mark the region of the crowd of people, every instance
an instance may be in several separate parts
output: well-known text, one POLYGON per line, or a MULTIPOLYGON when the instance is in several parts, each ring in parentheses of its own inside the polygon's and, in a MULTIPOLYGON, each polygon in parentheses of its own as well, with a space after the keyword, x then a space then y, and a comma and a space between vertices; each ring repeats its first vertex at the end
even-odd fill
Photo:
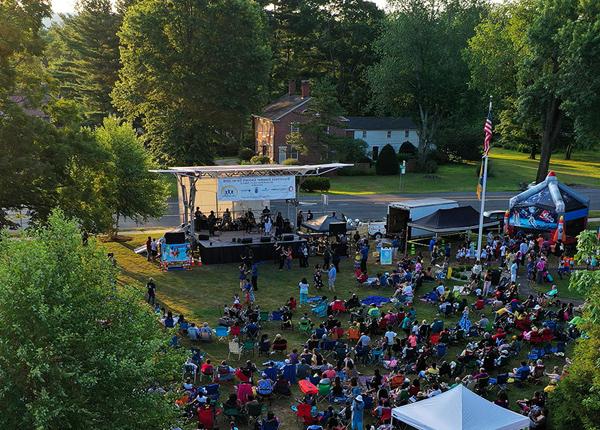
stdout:
POLYGON ((469 265, 467 281, 461 282, 449 278, 451 246, 431 241, 427 258, 421 254, 400 258, 392 271, 371 276, 367 274, 371 245, 366 238, 356 238, 355 274, 359 293, 340 298, 335 292, 339 262, 325 261, 314 266, 312 278, 303 276, 298 285, 298 296, 286 298, 278 309, 263 310, 255 303, 258 286, 258 263, 249 259, 240 265, 239 290, 223 308, 222 315, 214 329, 205 321, 199 328, 181 315, 175 316, 156 303, 156 284, 150 279, 148 283, 148 300, 166 327, 177 329, 172 345, 179 345, 183 336, 193 343, 192 354, 184 366, 185 378, 178 404, 184 416, 197 420, 198 428, 213 429, 217 415, 224 415, 232 428, 241 423, 251 423, 264 430, 276 430, 281 420, 269 410, 274 397, 291 397, 298 392, 291 411, 309 430, 350 428, 360 430, 365 427, 365 419, 382 428, 390 427, 392 408, 436 396, 460 384, 493 400, 498 406, 516 409, 529 416, 532 428, 543 429, 549 414, 544 399, 569 372, 569 362, 565 354, 567 344, 582 335, 573 320, 579 309, 575 304, 562 302, 557 287, 553 285, 549 261, 557 259, 556 271, 565 277, 574 269, 560 244, 552 246, 537 238, 524 236, 489 235, 479 259, 470 251, 472 244, 468 241, 458 246, 455 257, 460 265, 469 265), (227 340, 230 354, 239 355, 250 350, 260 358, 233 367, 226 359, 214 364, 197 349, 197 342, 210 342, 222 337, 227 340), (511 384, 522 386, 543 387, 527 399, 509 400, 511 384), (290 344, 284 335, 288 329, 305 334, 305 342, 290 344), (360 288, 367 283, 383 296, 360 297, 360 288), (549 284, 547 293, 534 293, 528 283, 549 284), (221 387, 235 380, 226 401, 221 398, 221 387), (266 322, 280 332, 271 337, 266 322), (424 319, 419 313, 435 316, 424 319))

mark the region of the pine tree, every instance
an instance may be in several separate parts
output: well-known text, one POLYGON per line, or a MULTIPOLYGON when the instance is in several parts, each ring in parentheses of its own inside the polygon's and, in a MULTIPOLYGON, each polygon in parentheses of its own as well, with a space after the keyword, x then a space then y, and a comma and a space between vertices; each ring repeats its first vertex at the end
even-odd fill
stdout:
POLYGON ((110 95, 117 78, 119 67, 119 40, 117 34, 122 20, 120 15, 113 11, 110 0, 81 0, 78 7, 78 14, 71 16, 63 16, 64 24, 52 27, 50 32, 53 39, 49 51, 51 73, 57 82, 57 96, 74 99, 81 104, 89 124, 99 124, 106 115, 113 112, 110 95))

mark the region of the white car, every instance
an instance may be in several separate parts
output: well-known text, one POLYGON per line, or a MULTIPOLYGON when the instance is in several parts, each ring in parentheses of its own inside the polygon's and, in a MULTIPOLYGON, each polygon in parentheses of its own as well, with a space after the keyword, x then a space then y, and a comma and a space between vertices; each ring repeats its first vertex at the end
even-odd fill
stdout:
POLYGON ((371 222, 361 223, 360 226, 364 228, 366 227, 366 232, 370 238, 379 239, 385 236, 386 232, 386 221, 375 221, 371 222))

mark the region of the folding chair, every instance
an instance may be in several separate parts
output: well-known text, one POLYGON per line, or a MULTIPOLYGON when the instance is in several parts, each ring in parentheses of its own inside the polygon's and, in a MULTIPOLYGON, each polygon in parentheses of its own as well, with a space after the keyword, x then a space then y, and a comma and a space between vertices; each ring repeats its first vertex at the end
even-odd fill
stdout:
POLYGON ((278 310, 271 312, 271 316, 270 317, 271 321, 279 321, 279 322, 283 321, 283 312, 278 310))
POLYGON ((330 397, 332 386, 331 384, 323 384, 319 383, 317 387, 318 391, 317 397, 317 401, 321 401, 325 399, 326 399, 328 402, 330 397))
POLYGON ((436 358, 441 358, 445 356, 447 352, 447 348, 446 344, 442 343, 438 343, 436 346, 436 358))
POLYGON ((219 399, 220 395, 220 390, 219 392, 220 385, 217 383, 213 383, 215 384, 210 384, 203 387, 204 388, 206 392, 206 396, 212 400, 214 402, 215 402, 219 399))
POLYGON ((309 320, 300 320, 298 324, 298 330, 307 334, 308 336, 312 331, 312 326, 309 320))
POLYGON ((253 356, 255 354, 256 342, 253 340, 245 340, 242 345, 242 352, 246 353, 247 352, 251 352, 253 356))
POLYGON ((328 356, 332 354, 335 350, 337 343, 337 341, 333 340, 323 340, 320 345, 319 350, 322 352, 324 356, 328 356))
POLYGON ((237 355, 238 356, 238 360, 241 360, 241 356, 243 349, 238 340, 236 339, 228 342, 229 351, 227 357, 229 361, 229 359, 231 354, 237 355))
POLYGON ((224 326, 217 326, 214 330, 216 338, 220 341, 224 341, 228 336, 229 332, 229 328, 224 326))
POLYGON ((373 364, 383 363, 384 350, 380 348, 375 348, 370 351, 370 359, 373 364))
POLYGON ((259 323, 264 323, 269 321, 269 312, 265 311, 260 311, 259 316, 259 323))

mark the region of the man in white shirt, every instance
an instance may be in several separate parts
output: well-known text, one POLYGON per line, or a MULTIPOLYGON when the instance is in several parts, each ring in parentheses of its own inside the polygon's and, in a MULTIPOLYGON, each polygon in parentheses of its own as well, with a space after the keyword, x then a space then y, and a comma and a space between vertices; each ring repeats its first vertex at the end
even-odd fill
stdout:
POLYGON ((388 326, 387 331, 384 335, 386 339, 386 345, 388 350, 392 350, 391 349, 394 343, 394 342, 397 335, 398 334, 393 331, 391 326, 388 326))
POLYGON ((440 297, 444 294, 445 290, 445 288, 442 282, 440 282, 436 288, 436 292, 440 297))

